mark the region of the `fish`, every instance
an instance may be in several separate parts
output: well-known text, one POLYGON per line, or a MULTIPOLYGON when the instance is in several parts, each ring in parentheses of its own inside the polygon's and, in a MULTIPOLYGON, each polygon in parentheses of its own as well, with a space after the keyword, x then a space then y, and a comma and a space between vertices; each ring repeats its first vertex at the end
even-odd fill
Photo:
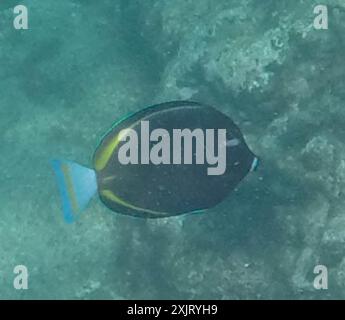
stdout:
POLYGON ((205 212, 223 201, 251 171, 255 171, 259 164, 259 159, 249 148, 240 130, 230 117, 213 107, 202 103, 190 101, 171 101, 151 106, 126 116, 113 124, 103 136, 94 153, 91 168, 79 164, 68 160, 53 160, 52 163, 61 197, 64 220, 68 223, 74 222, 85 209, 92 198, 97 194, 104 206, 117 213, 140 218, 164 218, 186 214, 205 212))

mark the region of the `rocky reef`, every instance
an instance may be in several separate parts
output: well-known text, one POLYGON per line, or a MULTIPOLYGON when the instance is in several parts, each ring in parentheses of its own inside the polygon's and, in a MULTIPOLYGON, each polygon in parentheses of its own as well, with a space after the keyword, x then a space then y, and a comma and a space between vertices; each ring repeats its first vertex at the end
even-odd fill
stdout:
POLYGON ((329 9, 329 30, 314 30, 313 25, 315 1, 263 1, 164 0, 70 1, 21 1, 29 7, 30 30, 13 30, 12 23, 13 10, 5 1, 0 6, 0 61, 0 124, 1 130, 0 185, 1 199, 0 216, 0 298, 141 299, 165 298, 198 299, 310 299, 345 298, 345 217, 343 210, 345 203, 345 108, 345 70, 344 63, 345 37, 345 3, 341 0, 323 1, 329 9), (96 198, 76 224, 68 225, 62 221, 59 199, 49 161, 57 156, 77 161, 90 166, 93 152, 100 137, 114 121, 126 114, 155 103, 174 99, 190 99, 212 104, 230 116, 238 124, 252 149, 262 159, 259 170, 248 177, 226 201, 206 214, 157 220, 143 220, 110 213, 96 198), (25 264, 30 272, 29 291, 13 290, 13 266, 25 264), (329 274, 329 290, 315 290, 313 268, 319 264, 327 266, 329 274))

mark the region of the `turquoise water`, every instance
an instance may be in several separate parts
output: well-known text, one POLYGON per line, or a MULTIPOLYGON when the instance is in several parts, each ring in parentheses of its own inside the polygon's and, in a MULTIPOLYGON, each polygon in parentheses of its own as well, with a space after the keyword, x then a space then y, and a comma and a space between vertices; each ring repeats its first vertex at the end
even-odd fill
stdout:
POLYGON ((315 1, 203 0, 116 0, 6 1, 0 2, 0 146, 0 299, 194 299, 280 299, 345 298, 345 195, 345 130, 345 74, 344 61, 345 39, 345 3, 341 0, 322 1, 329 8, 329 30, 315 30, 313 26, 315 1), (136 219, 111 212, 96 197, 78 222, 68 226, 63 220, 59 195, 50 164, 52 157, 66 158, 90 167, 93 153, 102 135, 118 118, 152 104, 176 99, 190 99, 211 104, 228 115, 238 124, 250 147, 262 159, 258 171, 248 176, 225 202, 203 214, 157 220, 136 219), (29 12, 29 30, 13 29, 13 7, 18 4, 26 5, 29 12), (29 290, 15 290, 13 268, 22 263, 29 271, 29 290), (319 264, 328 266, 328 290, 315 290, 313 268, 319 264))

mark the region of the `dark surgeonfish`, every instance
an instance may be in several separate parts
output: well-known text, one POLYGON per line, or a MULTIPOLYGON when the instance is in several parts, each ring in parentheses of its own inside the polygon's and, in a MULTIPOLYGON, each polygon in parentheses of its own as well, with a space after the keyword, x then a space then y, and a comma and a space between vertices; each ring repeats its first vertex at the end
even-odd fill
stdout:
POLYGON ((109 209, 122 214, 146 218, 160 218, 198 212, 215 206, 227 196, 249 172, 255 170, 258 165, 258 159, 249 149, 239 129, 229 117, 212 107, 195 102, 183 101, 173 101, 146 108, 115 123, 102 139, 93 157, 93 170, 72 162, 63 160, 54 160, 53 165, 62 199, 63 212, 66 222, 73 222, 75 218, 87 205, 97 191, 101 200, 109 209))

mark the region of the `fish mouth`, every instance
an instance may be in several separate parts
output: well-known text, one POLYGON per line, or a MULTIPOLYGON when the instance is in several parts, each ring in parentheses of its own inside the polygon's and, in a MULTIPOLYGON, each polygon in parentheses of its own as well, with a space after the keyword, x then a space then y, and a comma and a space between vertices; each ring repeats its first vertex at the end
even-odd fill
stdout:
POLYGON ((250 172, 256 171, 260 163, 260 162, 259 158, 255 156, 253 160, 250 168, 250 172))

